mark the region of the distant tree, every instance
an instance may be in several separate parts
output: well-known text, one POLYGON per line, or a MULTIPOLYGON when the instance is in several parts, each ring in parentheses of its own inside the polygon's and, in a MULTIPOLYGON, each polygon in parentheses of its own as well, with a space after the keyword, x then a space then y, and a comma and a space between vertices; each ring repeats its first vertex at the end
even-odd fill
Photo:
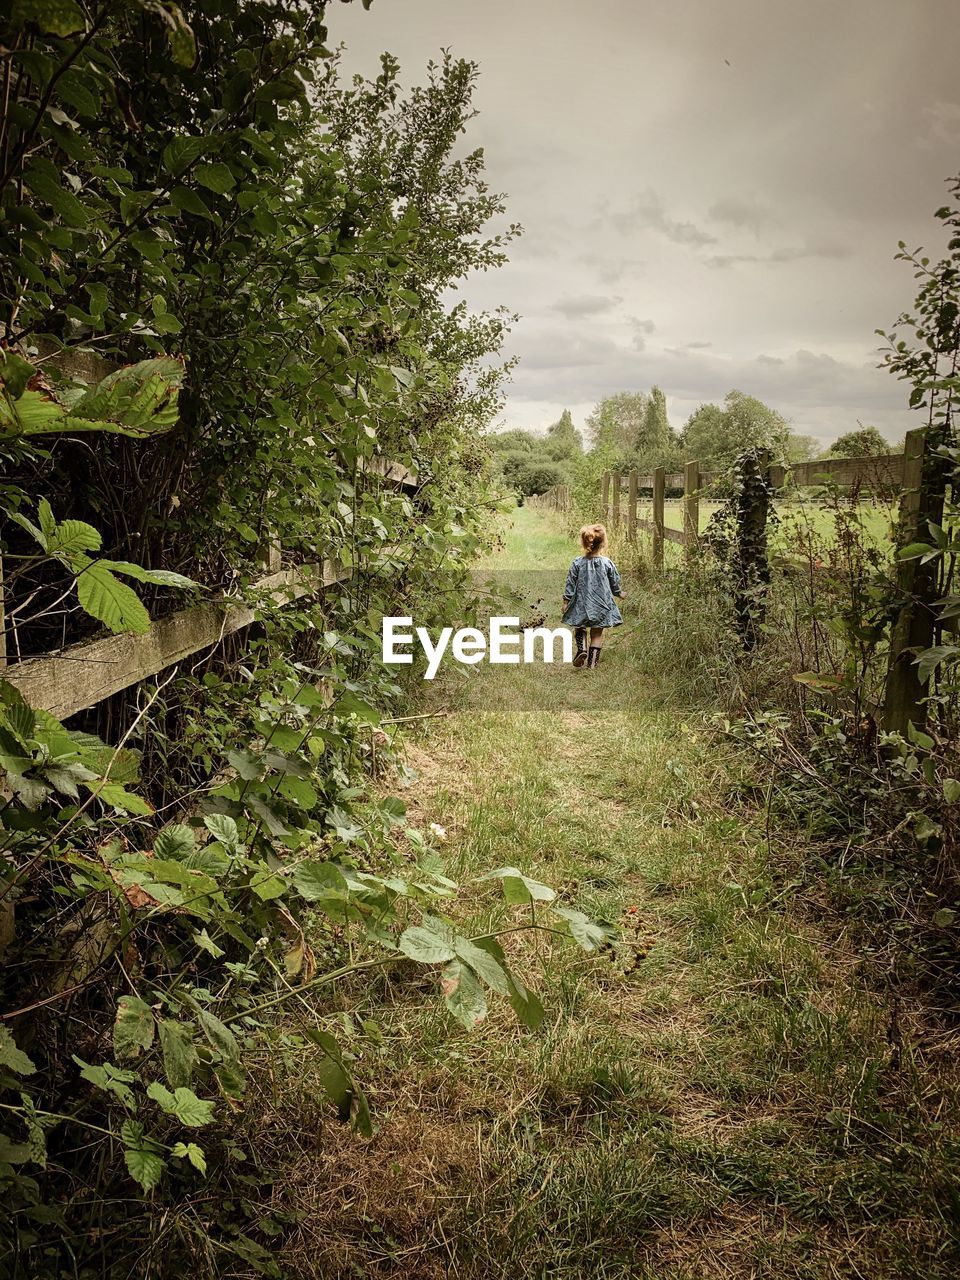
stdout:
POLYGON ((548 428, 546 440, 546 451, 550 457, 557 461, 575 457, 583 453, 583 443, 581 435, 574 424, 569 410, 565 408, 559 420, 548 428))
POLYGON ((499 471, 508 487, 515 488, 520 487, 520 475, 530 464, 534 456, 529 450, 515 449, 499 455, 499 471))
POLYGON ((828 456, 853 458, 858 457, 878 456, 897 451, 881 434, 875 426, 867 426, 843 435, 831 444, 827 452, 828 456))
POLYGON ((679 461, 679 441, 667 418, 665 396, 657 386, 648 394, 641 392, 622 392, 604 398, 594 409, 587 420, 587 429, 595 449, 609 450, 612 465, 634 467, 647 471, 657 466, 675 467, 679 461))
POLYGON ((557 463, 540 460, 527 461, 518 474, 517 486, 525 497, 542 493, 554 486, 566 483, 568 478, 567 472, 557 463))
POLYGON ((787 440, 785 448, 785 461, 792 465, 812 460, 817 456, 821 449, 821 443, 811 436, 791 432, 787 440))
POLYGON ((792 433, 788 423, 779 413, 754 397, 733 389, 726 397, 722 408, 714 404, 701 405, 691 416, 682 432, 683 456, 699 460, 704 470, 725 471, 740 454, 753 447, 767 448, 776 460, 787 460, 792 433))
POLYGON ((507 431, 491 433, 484 437, 492 450, 497 453, 505 453, 518 450, 530 452, 542 445, 542 437, 538 437, 531 432, 515 428, 507 431))

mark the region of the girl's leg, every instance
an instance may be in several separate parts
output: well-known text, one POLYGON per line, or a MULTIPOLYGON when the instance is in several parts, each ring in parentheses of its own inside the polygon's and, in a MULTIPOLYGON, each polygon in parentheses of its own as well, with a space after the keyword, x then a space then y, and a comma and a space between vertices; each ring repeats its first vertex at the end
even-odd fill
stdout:
POLYGON ((593 668, 597 666, 599 662, 601 654, 604 635, 604 628, 591 628, 590 637, 590 646, 588 660, 587 664, 589 668, 593 668))
POLYGON ((588 655, 587 638, 587 628, 578 626, 575 630, 576 654, 573 661, 576 667, 582 667, 587 660, 588 655))

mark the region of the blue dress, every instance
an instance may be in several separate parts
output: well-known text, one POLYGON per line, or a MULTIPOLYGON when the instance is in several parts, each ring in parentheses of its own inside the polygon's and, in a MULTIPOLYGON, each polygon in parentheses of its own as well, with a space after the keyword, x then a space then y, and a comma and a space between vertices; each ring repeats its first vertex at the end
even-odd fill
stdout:
POLYGON ((572 627, 586 626, 603 628, 620 625, 624 620, 613 598, 622 594, 620 575, 614 563, 606 555, 579 556, 572 562, 567 576, 564 597, 569 603, 561 621, 572 627))

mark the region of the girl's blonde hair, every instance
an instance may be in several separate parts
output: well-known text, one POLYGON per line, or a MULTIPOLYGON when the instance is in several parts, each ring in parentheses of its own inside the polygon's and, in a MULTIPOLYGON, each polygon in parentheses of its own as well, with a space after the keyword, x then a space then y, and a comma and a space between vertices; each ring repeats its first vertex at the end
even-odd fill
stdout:
POLYGON ((589 555, 595 555, 605 551, 607 547, 607 532, 603 524, 583 525, 580 531, 580 540, 585 553, 589 555))

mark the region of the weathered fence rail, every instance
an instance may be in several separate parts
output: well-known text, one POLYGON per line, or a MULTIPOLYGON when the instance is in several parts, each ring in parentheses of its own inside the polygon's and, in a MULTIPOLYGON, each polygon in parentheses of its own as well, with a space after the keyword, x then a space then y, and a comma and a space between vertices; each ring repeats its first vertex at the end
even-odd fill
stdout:
MULTIPOLYGON (((155 675, 193 655, 215 647, 226 637, 256 622, 259 601, 281 607, 308 595, 316 594, 350 577, 352 571, 331 560, 281 568, 281 547, 269 540, 260 554, 268 573, 250 586, 247 599, 222 599, 205 602, 154 621, 146 633, 111 635, 75 644, 55 653, 33 656, 6 666, 0 649, 0 674, 23 694, 32 706, 63 719, 91 707, 110 696, 155 675)), ((401 463, 379 457, 364 461, 360 469, 401 490, 416 490, 418 477, 401 463)), ((0 612, 0 636, 5 635, 0 612)))
MULTIPOLYGON (((923 428, 907 433, 904 454, 845 459, 825 459, 793 466, 767 465, 765 471, 769 491, 788 496, 794 489, 815 485, 857 492, 900 491, 898 546, 927 541, 929 520, 939 521, 944 495, 928 482, 935 461, 927 453, 923 428)), ((694 558, 700 545, 699 500, 722 477, 716 472, 702 471, 697 461, 690 461, 681 473, 670 473, 661 467, 646 475, 635 470, 626 473, 627 501, 623 510, 624 474, 611 471, 602 473, 600 489, 600 515, 615 533, 623 528, 629 542, 636 542, 638 530, 651 534, 653 566, 663 569, 665 542, 683 545, 687 560, 694 558), (666 493, 679 493, 683 515, 682 529, 668 528, 665 521, 666 493), (651 507, 651 519, 639 514, 641 505, 651 507)), ((886 730, 905 732, 909 724, 921 725, 926 719, 925 690, 920 681, 915 660, 918 651, 934 643, 936 620, 933 577, 920 571, 917 560, 896 560, 893 571, 896 616, 889 637, 887 682, 880 720, 886 730)), ((572 509, 570 486, 557 486, 540 497, 541 504, 564 514, 572 509)))

